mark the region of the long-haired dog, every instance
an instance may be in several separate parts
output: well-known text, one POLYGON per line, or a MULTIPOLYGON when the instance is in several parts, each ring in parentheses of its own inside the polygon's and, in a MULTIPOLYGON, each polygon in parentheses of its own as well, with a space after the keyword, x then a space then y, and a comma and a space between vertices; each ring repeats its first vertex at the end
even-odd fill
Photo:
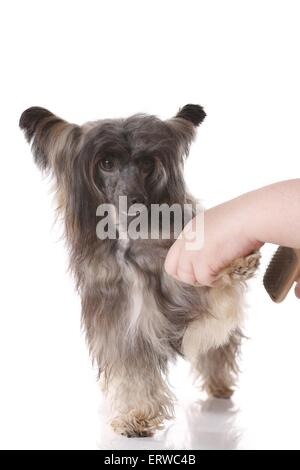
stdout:
POLYGON ((196 203, 187 192, 183 176, 183 164, 196 129, 206 116, 203 107, 195 105, 185 105, 173 118, 163 121, 153 115, 135 115, 126 119, 99 120, 80 126, 71 124, 40 107, 29 108, 21 116, 20 125, 32 147, 34 158, 37 165, 52 176, 55 184, 58 207, 65 221, 65 233, 70 252, 70 263, 82 301, 82 317, 91 355, 97 362, 104 390, 111 400, 113 411, 112 427, 118 432, 127 436, 149 436, 160 427, 164 419, 172 417, 174 398, 166 382, 169 362, 179 354, 190 361, 196 374, 202 377, 204 389, 215 397, 230 397, 238 370, 237 357, 240 348, 243 295, 245 280, 252 276, 258 264, 259 255, 255 253, 237 260, 221 273, 214 287, 198 287, 180 283, 167 275, 163 267, 167 252, 173 241, 173 236, 168 239, 99 239, 96 233, 97 207, 104 203, 118 204, 119 196, 127 196, 130 201, 148 205, 155 203, 177 204, 196 203))

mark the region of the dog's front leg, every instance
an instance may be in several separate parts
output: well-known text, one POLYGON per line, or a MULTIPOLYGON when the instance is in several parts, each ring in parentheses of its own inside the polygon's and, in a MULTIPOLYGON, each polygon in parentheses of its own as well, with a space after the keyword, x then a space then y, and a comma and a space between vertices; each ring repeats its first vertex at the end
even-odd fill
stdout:
POLYGON ((115 432, 130 437, 145 437, 152 436, 156 430, 161 428, 163 421, 172 417, 173 413, 173 407, 172 403, 173 397, 167 385, 163 379, 161 371, 157 365, 147 363, 147 357, 142 368, 140 359, 135 363, 110 368, 110 372, 104 383, 104 390, 107 394, 112 406, 113 417, 111 424, 115 432))

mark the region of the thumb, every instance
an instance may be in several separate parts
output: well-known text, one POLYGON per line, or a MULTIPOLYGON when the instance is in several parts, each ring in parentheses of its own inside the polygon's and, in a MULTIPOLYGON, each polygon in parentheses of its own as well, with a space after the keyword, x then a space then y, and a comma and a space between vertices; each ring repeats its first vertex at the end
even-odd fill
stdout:
POLYGON ((295 293, 296 297, 300 299, 300 283, 298 283, 295 288, 295 293))

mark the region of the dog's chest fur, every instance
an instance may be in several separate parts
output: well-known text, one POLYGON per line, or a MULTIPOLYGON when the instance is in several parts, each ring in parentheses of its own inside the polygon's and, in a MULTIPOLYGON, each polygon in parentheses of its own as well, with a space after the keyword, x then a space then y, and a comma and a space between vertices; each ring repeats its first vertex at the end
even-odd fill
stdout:
POLYGON ((187 336, 189 348, 199 352, 200 345, 204 352, 223 343, 236 325, 236 309, 233 305, 239 306, 240 289, 218 289, 198 288, 177 282, 168 276, 162 268, 168 247, 153 243, 123 243, 116 242, 114 249, 102 251, 96 250, 91 262, 84 265, 84 284, 81 292, 83 301, 83 316, 91 346, 91 352, 104 367, 114 359, 122 361, 127 360, 136 360, 143 351, 169 358, 174 357, 175 352, 183 352, 184 343, 183 338, 187 336), (218 306, 218 313, 214 312, 218 306))
POLYGON ((160 309, 155 298, 155 293, 147 277, 142 274, 136 265, 126 258, 122 244, 116 254, 116 260, 119 267, 122 280, 123 287, 126 294, 125 310, 123 314, 127 319, 127 324, 126 333, 128 338, 133 338, 137 335, 142 334, 145 339, 157 342, 159 337, 166 326, 167 321, 160 309))

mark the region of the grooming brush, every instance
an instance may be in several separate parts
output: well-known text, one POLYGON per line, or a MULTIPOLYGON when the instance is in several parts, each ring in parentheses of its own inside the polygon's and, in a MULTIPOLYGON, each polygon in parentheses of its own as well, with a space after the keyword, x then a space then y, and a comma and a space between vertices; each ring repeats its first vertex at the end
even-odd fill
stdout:
POLYGON ((280 246, 273 256, 264 276, 263 281, 264 286, 267 292, 273 301, 277 303, 282 302, 286 297, 293 285, 300 276, 300 250, 286 247, 280 246))

